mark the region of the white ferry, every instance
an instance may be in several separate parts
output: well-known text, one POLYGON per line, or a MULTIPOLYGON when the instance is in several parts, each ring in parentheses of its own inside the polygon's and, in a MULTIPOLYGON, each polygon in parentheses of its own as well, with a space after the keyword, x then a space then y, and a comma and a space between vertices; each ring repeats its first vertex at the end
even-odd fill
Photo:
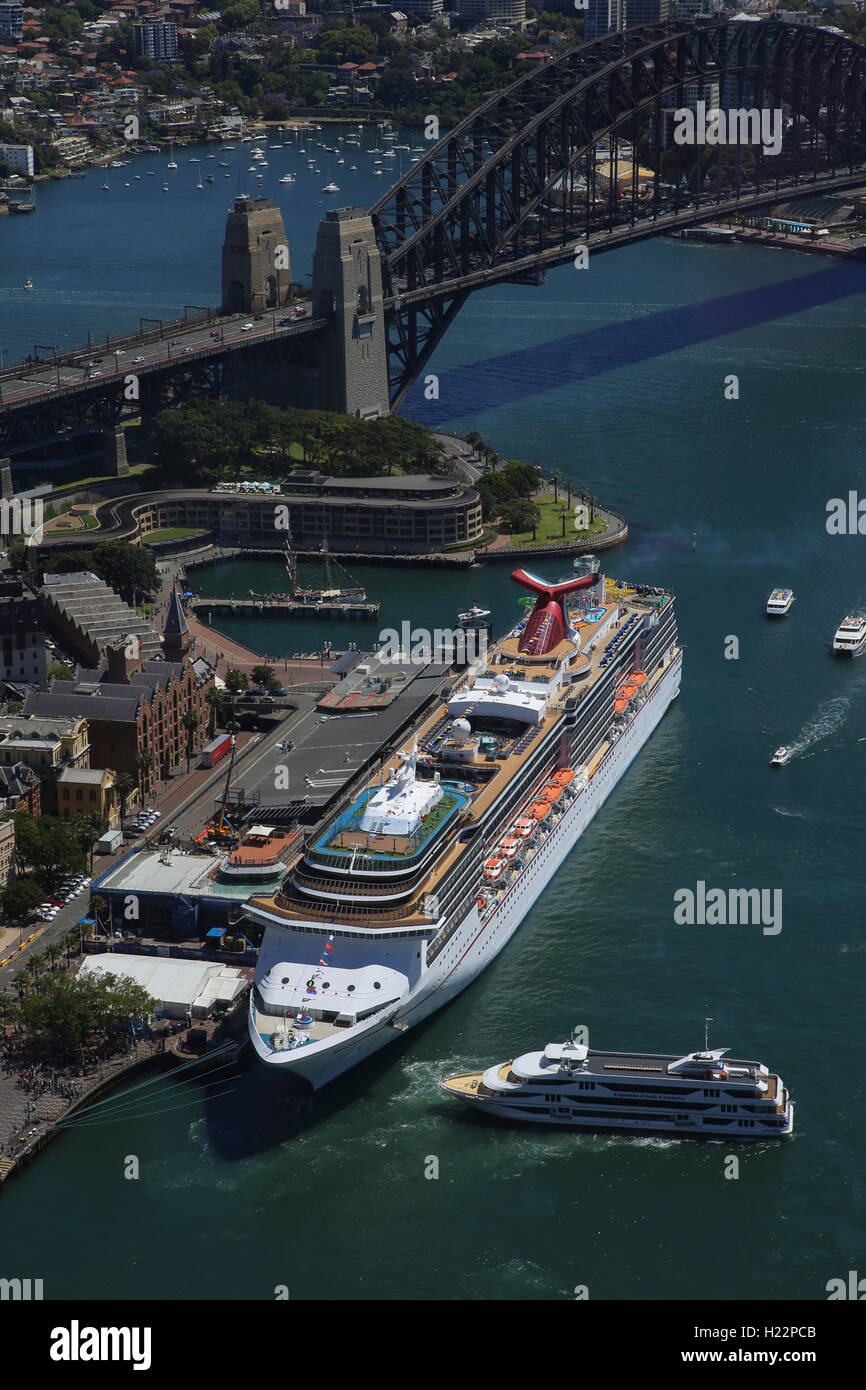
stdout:
POLYGON ((832 649, 835 654, 855 656, 859 655, 866 646, 866 616, 847 616, 842 622, 836 632, 833 640, 832 649))
POLYGON ((775 751, 770 760, 770 766, 779 767, 786 765, 790 760, 792 755, 791 750, 784 746, 782 746, 775 751))
POLYGON ((502 950, 678 694, 682 659, 671 593, 639 594, 609 586, 598 572, 552 585, 519 569, 511 576, 536 596, 533 610, 457 679, 448 698, 420 724, 411 743, 295 848, 279 891, 250 897, 244 911, 263 935, 249 1010, 249 1033, 262 1061, 322 1087, 442 1007, 471 983, 502 950))
POLYGON ((767 616, 774 617, 787 615, 794 601, 794 593, 791 589, 775 588, 767 599, 765 611, 767 616))
POLYGON ((603 1130, 623 1130, 638 1134, 673 1134, 691 1137, 720 1137, 724 1142, 781 1138, 792 1134, 794 1103, 779 1077, 757 1061, 725 1059, 728 1048, 706 1049, 681 1056, 594 1050, 570 1040, 480 1071, 456 1074, 442 1080, 440 1089, 485 1113, 526 1122, 603 1130))

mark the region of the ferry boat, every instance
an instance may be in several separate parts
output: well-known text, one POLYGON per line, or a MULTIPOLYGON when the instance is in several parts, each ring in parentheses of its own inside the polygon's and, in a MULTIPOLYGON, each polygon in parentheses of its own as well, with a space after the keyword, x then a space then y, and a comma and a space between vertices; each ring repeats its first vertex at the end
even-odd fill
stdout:
POLYGON ((598 573, 552 585, 519 568, 511 577, 535 596, 533 611, 454 681, 446 698, 418 725, 413 738, 298 845, 278 892, 250 897, 244 912, 263 934, 249 1009, 249 1034, 259 1059, 321 1088, 441 1008, 471 983, 502 950, 645 743, 679 691, 682 655, 671 593, 621 598, 617 592, 571 619, 567 596, 606 584, 598 573), (511 835, 521 844, 510 861, 495 851, 511 835), (621 686, 639 674, 630 698, 615 708, 621 686), (314 1021, 298 1029, 298 1013, 314 1021))
POLYGON ((833 640, 832 649, 835 654, 855 656, 859 655, 866 646, 866 616, 847 616, 842 622, 836 632, 833 640))
POLYGON ((784 746, 776 750, 770 760, 770 766, 779 767, 786 765, 790 760, 792 755, 791 750, 784 746))
POLYGON ((766 615, 771 617, 782 616, 788 613, 794 601, 794 594, 792 590, 783 588, 776 588, 771 593, 767 600, 765 609, 766 615))
POLYGON ((750 1141, 784 1138, 793 1132, 794 1104, 780 1077, 758 1061, 727 1059, 728 1048, 704 1049, 684 1055, 595 1051, 572 1039, 482 1070, 452 1075, 442 1080, 440 1089, 485 1113, 525 1122, 602 1130, 623 1130, 638 1134, 667 1134, 734 1141, 750 1141))

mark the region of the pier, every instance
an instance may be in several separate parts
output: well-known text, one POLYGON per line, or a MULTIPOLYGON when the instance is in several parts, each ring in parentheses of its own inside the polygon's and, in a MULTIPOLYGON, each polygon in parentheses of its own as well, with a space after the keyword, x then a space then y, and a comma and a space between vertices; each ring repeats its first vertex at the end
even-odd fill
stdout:
POLYGON ((362 600, 347 600, 339 598, 307 602, 288 595, 279 595, 275 597, 255 597, 243 599, 203 598, 190 601, 190 606, 197 615, 204 615, 240 613, 257 613, 265 616, 330 618, 343 618, 374 621, 380 617, 381 605, 378 601, 362 600))

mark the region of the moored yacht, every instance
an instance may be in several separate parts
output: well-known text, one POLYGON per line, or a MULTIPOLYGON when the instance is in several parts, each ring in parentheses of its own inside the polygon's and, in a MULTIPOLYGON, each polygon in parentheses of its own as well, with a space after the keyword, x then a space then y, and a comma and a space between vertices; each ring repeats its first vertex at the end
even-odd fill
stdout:
POLYGON ((706 1049, 684 1055, 592 1050, 572 1039, 482 1070, 455 1074, 441 1080, 441 1089, 482 1112, 517 1121, 601 1130, 621 1130, 638 1134, 673 1134, 690 1137, 719 1137, 726 1142, 782 1138, 792 1133, 794 1104, 780 1077, 758 1061, 726 1059, 727 1048, 706 1049))
POLYGON ((775 588, 767 599, 765 611, 768 617, 783 616, 788 613, 794 601, 794 594, 792 590, 783 588, 775 588))
POLYGON ((855 656, 859 655, 866 646, 866 616, 847 616, 843 620, 836 632, 833 640, 832 649, 835 654, 855 656))
POLYGON ((534 608, 450 685, 445 701, 426 714, 407 743, 297 844, 278 891, 251 896, 245 914, 263 932, 249 1014, 249 1036, 261 1061, 322 1087, 441 1008, 471 983, 504 948, 678 694, 682 659, 672 595, 665 591, 625 598, 597 572, 554 585, 518 569, 511 577, 535 596, 534 608), (567 599, 590 596, 592 607, 570 608, 567 599))

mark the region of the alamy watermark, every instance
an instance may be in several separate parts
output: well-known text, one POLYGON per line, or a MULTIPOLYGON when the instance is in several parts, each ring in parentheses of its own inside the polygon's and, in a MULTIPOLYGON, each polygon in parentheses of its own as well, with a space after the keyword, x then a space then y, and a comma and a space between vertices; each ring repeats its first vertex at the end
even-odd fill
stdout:
POLYGON ((439 629, 414 628, 408 620, 404 620, 399 629, 387 628, 380 632, 376 656, 389 661, 407 661, 413 664, 424 664, 435 660, 468 665, 486 658, 488 643, 487 630, 471 628, 439 629))
POLYGON ((782 109, 739 108, 726 110, 716 107, 708 107, 704 101, 697 101, 694 108, 677 108, 674 112, 674 142, 678 145, 761 145, 766 156, 776 156, 781 152, 784 126, 784 117, 782 109))
POLYGON ((698 881, 695 888, 680 888, 674 892, 674 922, 679 925, 708 925, 712 926, 761 925, 765 935, 778 935, 782 929, 782 889, 707 888, 705 881, 698 881))
POLYGON ((37 545, 41 543, 43 536, 44 506, 41 498, 15 496, 10 499, 0 499, 0 535, 5 538, 10 537, 24 537, 26 545, 37 545))

